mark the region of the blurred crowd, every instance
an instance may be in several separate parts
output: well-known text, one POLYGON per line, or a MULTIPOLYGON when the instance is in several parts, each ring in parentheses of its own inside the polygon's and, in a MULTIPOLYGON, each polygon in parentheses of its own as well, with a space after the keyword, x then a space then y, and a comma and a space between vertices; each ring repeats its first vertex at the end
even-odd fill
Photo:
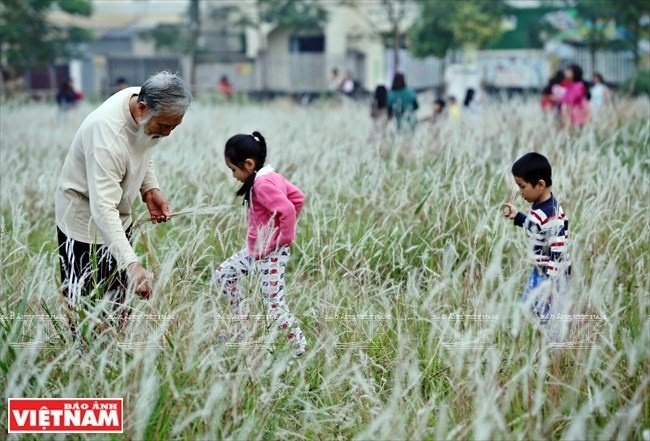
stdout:
POLYGON ((601 74, 595 73, 590 84, 583 77, 583 71, 581 67, 574 64, 563 70, 559 70, 548 82, 547 86, 543 89, 541 99, 541 111, 552 114, 564 128, 581 127, 593 120, 598 120, 605 117, 611 100, 611 93, 601 74))
MULTIPOLYGON (((390 89, 383 85, 377 86, 373 94, 370 113, 374 124, 374 133, 384 135, 389 127, 397 133, 413 132, 418 124, 425 124, 429 126, 438 126, 443 123, 462 123, 472 126, 478 124, 482 110, 481 101, 475 88, 467 88, 461 103, 455 96, 439 97, 434 99, 430 112, 425 118, 416 118, 419 107, 417 92, 407 86, 405 75, 397 72, 394 76, 390 89)), ((566 69, 560 70, 548 81, 541 94, 541 108, 544 113, 551 116, 562 128, 571 129, 582 127, 589 122, 605 118, 610 107, 612 95, 601 73, 594 73, 591 83, 584 80, 582 67, 570 64, 566 69)))

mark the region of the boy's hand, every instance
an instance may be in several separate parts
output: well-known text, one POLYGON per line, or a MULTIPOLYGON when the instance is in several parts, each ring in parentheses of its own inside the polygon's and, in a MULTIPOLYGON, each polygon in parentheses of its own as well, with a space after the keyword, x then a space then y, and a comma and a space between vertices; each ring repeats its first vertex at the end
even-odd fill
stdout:
POLYGON ((504 204, 504 216, 510 220, 514 220, 518 212, 517 208, 511 203, 508 203, 504 204))

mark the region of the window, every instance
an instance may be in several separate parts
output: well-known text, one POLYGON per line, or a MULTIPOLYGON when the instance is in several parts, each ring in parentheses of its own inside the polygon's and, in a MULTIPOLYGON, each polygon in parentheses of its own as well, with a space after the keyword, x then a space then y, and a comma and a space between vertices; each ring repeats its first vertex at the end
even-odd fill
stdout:
POLYGON ((303 53, 307 52, 316 53, 320 53, 324 52, 325 48, 325 37, 322 35, 300 36, 295 35, 290 37, 289 43, 290 45, 289 50, 293 53, 303 53))

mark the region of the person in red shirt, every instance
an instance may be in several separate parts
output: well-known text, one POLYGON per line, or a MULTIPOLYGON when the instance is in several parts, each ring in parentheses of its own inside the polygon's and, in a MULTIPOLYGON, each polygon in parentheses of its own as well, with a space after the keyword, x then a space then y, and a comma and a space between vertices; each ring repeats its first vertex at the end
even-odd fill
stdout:
POLYGON ((229 101, 231 100, 234 94, 234 91, 229 81, 227 75, 226 77, 225 75, 221 77, 219 84, 219 89, 226 99, 229 101))

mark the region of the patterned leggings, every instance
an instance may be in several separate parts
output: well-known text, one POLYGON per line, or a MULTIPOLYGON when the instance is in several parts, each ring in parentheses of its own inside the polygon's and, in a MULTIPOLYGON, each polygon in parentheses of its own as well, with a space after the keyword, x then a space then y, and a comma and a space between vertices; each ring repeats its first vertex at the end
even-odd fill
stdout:
POLYGON ((306 350, 306 340, 300 327, 295 323, 295 319, 290 313, 284 299, 285 290, 284 275, 289 256, 289 247, 283 247, 278 250, 272 252, 256 261, 250 255, 246 249, 240 251, 232 256, 220 265, 214 274, 215 283, 221 288, 222 292, 229 300, 232 312, 236 315, 249 315, 249 310, 241 284, 241 277, 259 271, 262 281, 262 289, 263 301, 268 314, 281 330, 288 330, 288 339, 299 354, 306 350))

